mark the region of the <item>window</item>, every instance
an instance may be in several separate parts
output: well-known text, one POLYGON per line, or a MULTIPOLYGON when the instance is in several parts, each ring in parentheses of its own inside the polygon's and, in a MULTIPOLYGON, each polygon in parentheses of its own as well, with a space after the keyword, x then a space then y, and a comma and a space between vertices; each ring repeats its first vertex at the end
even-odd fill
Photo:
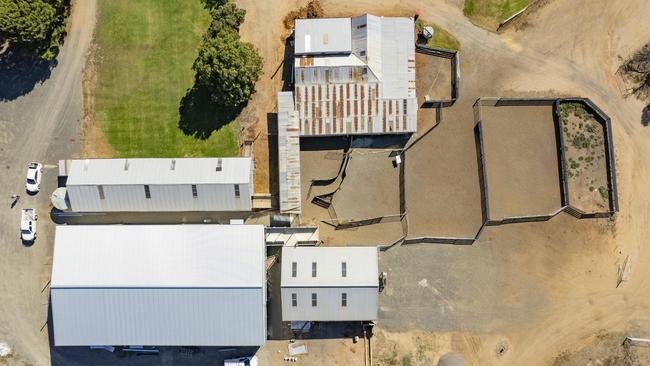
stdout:
POLYGON ((104 189, 103 191, 103 187, 104 186, 101 185, 97 186, 99 197, 102 200, 106 199, 105 198, 104 189))
POLYGON ((144 187, 145 195, 146 199, 150 199, 151 197, 150 193, 150 189, 149 185, 144 185, 144 187))
POLYGON ((341 296, 341 306, 343 307, 347 307, 347 293, 342 293, 341 296))
POLYGON ((235 184, 234 187, 235 197, 238 198, 240 197, 240 189, 239 184, 235 184))
POLYGON ((292 307, 297 307, 297 295, 296 293, 292 293, 291 296, 292 307))
POLYGON ((316 307, 317 305, 317 295, 316 293, 312 293, 312 307, 316 307))
POLYGON ((341 265, 341 273, 342 277, 347 277, 347 264, 346 262, 342 262, 341 265))
POLYGON ((316 277, 317 275, 317 264, 316 262, 312 262, 312 277, 316 277))
POLYGON ((193 184, 192 186, 191 184, 193 198, 197 198, 198 196, 197 187, 198 186, 193 184))
POLYGON ((297 277, 297 262, 292 262, 292 277, 297 277))
MULTIPOLYGON (((366 55, 366 51, 364 50, 362 51, 359 52, 359 53, 361 57, 367 56, 366 55)), ((364 71, 367 71, 363 73, 365 73, 368 71, 364 68, 364 71)))

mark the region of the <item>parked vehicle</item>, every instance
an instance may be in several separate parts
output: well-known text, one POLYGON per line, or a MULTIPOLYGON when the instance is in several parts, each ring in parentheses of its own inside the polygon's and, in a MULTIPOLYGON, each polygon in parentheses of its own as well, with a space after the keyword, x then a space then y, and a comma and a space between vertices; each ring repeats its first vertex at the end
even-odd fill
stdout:
POLYGON ((229 359, 224 360, 224 366, 258 366, 258 360, 256 356, 251 356, 253 357, 244 357, 229 359))
POLYGON ((35 162, 31 162, 28 166, 26 182, 26 188, 27 192, 34 194, 40 190, 40 186, 42 173, 42 164, 35 162))
POLYGON ((26 208, 21 210, 21 239, 25 242, 32 242, 36 239, 37 215, 36 210, 32 208, 26 208))

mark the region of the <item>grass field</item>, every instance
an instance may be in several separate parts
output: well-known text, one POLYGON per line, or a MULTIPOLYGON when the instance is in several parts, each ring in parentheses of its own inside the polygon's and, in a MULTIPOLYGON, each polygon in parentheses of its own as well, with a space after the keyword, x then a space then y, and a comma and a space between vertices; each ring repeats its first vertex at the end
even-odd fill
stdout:
MULTIPOLYGON (((101 124, 108 141, 120 157, 222 156, 238 155, 238 128, 236 122, 216 123, 223 126, 204 139, 186 135, 179 127, 179 108, 181 100, 194 83, 194 74, 191 66, 197 54, 197 46, 211 19, 199 0, 164 0, 112 0, 99 2, 100 9, 97 29, 98 59, 98 82, 95 95, 96 120, 101 124)), ((211 111, 193 111, 197 114, 210 115, 211 111)))
POLYGON ((490 30, 496 30, 500 23, 530 4, 531 0, 465 0, 463 11, 466 16, 476 24, 490 30))
POLYGON ((416 26, 419 32, 426 26, 431 26, 434 30, 434 36, 427 41, 427 46, 431 47, 442 48, 453 50, 457 50, 460 48, 460 44, 458 40, 451 34, 445 30, 434 24, 426 22, 420 19, 416 20, 416 26))

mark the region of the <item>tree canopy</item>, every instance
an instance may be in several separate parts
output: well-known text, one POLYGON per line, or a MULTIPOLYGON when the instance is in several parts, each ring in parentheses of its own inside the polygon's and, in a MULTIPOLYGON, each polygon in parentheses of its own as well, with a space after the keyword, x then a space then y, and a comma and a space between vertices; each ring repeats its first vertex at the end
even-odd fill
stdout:
POLYGON ((238 32, 245 16, 245 10, 239 8, 232 2, 225 0, 204 0, 212 15, 212 22, 201 43, 198 56, 193 65, 196 76, 196 85, 208 90, 214 102, 224 107, 231 108, 239 108, 245 105, 255 91, 255 84, 262 72, 263 60, 254 46, 247 42, 242 42, 238 32), (208 6, 208 2, 214 6, 208 6))
POLYGON ((14 44, 30 50, 43 59, 53 59, 56 55, 62 36, 65 31, 65 22, 68 10, 68 0, 0 0, 0 37, 9 41, 14 44))
POLYGON ((197 84, 208 88, 214 101, 229 107, 237 107, 246 103, 255 90, 255 84, 261 74, 262 68, 262 59, 252 44, 240 41, 237 33, 230 31, 220 31, 213 37, 205 37, 200 47, 198 56, 194 63, 193 68, 196 73, 197 84))

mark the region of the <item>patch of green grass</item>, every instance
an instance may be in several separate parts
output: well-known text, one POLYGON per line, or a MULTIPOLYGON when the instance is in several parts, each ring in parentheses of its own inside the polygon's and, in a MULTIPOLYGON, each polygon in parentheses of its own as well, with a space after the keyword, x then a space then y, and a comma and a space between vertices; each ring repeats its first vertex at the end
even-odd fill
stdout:
MULTIPOLYGON (((98 82, 95 95, 95 109, 97 121, 102 125, 108 141, 113 147, 119 157, 228 156, 238 155, 238 127, 236 121, 224 124, 208 136, 197 137, 184 134, 179 127, 179 108, 181 100, 194 83, 194 73, 191 67, 196 56, 201 37, 209 25, 210 15, 199 0, 138 0, 113 0, 99 2, 99 14, 96 39, 98 46, 98 82)), ((215 129, 220 125, 215 119, 215 129)), ((204 114, 213 113, 207 109, 204 114)))
POLYGON ((463 10, 464 14, 473 22, 478 25, 490 30, 496 30, 499 24, 530 4, 531 0, 465 0, 463 10))
POLYGON ((460 43, 453 35, 442 28, 432 23, 425 22, 419 18, 416 22, 416 26, 419 32, 421 32, 425 26, 431 26, 434 31, 434 35, 427 41, 426 45, 430 47, 441 48, 452 50, 458 50, 460 47, 460 43))

